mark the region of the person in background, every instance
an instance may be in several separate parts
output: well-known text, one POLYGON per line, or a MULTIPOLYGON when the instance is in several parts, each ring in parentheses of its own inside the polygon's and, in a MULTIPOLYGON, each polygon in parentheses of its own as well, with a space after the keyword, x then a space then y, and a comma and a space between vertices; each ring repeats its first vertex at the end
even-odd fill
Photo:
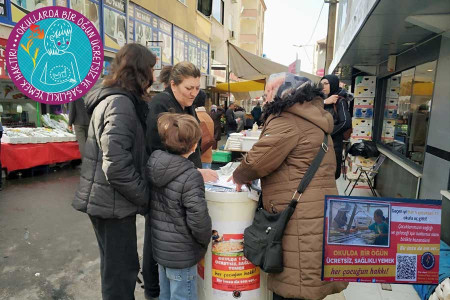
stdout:
POLYGON ((245 116, 246 114, 244 108, 240 106, 237 106, 235 109, 235 115, 237 120, 239 120, 238 123, 236 132, 241 132, 243 129, 244 131, 245 120, 245 116))
POLYGON ((226 118, 226 123, 227 133, 228 137, 231 133, 233 133, 237 132, 237 129, 239 120, 236 118, 234 110, 236 107, 236 105, 232 102, 230 102, 230 104, 225 114, 226 118))
MULTIPOLYGON (((207 129, 209 133, 209 137, 214 139, 214 121, 207 112, 205 107, 206 99, 206 93, 201 90, 200 91, 196 98, 194 102, 195 110, 199 121, 206 124, 207 129)), ((202 168, 205 169, 211 169, 212 157, 212 146, 201 154, 202 168)), ((202 132, 202 141, 206 139, 207 134, 202 132)))
POLYGON ((85 145, 88 135, 89 123, 90 119, 86 111, 85 103, 83 97, 69 103, 69 111, 68 130, 73 131, 74 129, 80 152, 82 160, 84 157, 84 149, 85 145))
POLYGON ((150 212, 152 244, 154 259, 158 262, 160 287, 159 300, 181 299, 186 300, 197 300, 197 263, 203 258, 207 251, 211 236, 212 225, 205 198, 204 182, 201 174, 188 158, 196 149, 202 134, 197 120, 192 115, 164 113, 158 118, 158 132, 166 151, 156 150, 152 153, 147 165, 146 173, 152 187, 150 205, 150 212))
POLYGON ((218 145, 218 143, 221 139, 222 133, 221 119, 224 113, 224 110, 220 107, 215 106, 217 105, 212 105, 210 115, 214 123, 214 134, 215 142, 212 148, 212 149, 216 150, 218 145))
MULTIPOLYGON (((196 66, 189 62, 180 62, 173 67, 170 73, 170 84, 166 90, 153 97, 149 104, 149 113, 147 119, 146 150, 149 156, 156 150, 166 150, 166 146, 162 142, 158 132, 158 118, 161 113, 169 112, 190 115, 196 118, 196 115, 193 103, 200 90, 200 71, 196 66)), ((155 277, 158 273, 158 267, 153 257, 151 241, 151 224, 149 216, 147 214, 145 225, 144 249, 143 254, 143 274, 145 293, 149 298, 154 297, 152 289, 156 289, 159 283, 154 281, 155 277)), ((188 158, 195 166, 202 175, 205 182, 215 182, 218 178, 217 172, 210 169, 202 169, 201 154, 199 146, 195 150, 188 158)))
MULTIPOLYGON (((105 77, 100 88, 91 91, 86 98, 86 111, 91 117, 81 172, 80 181, 72 206, 77 210, 88 214, 94 229, 100 252, 100 267, 102 296, 104 300, 134 300, 135 285, 139 269, 139 260, 137 248, 136 221, 136 214, 146 214, 148 210, 150 189, 145 178, 145 169, 148 158, 145 147, 146 115, 148 111, 146 100, 151 97, 147 92, 153 82, 153 69, 157 58, 144 46, 131 42, 120 49, 113 60, 110 73, 105 77)), ((159 288, 155 297, 159 295, 159 288)))
POLYGON ((334 124, 333 132, 331 134, 333 141, 336 158, 336 164, 335 179, 339 178, 341 174, 343 149, 344 132, 351 128, 352 122, 349 111, 347 98, 348 96, 347 92, 339 86, 339 78, 334 75, 326 75, 320 80, 323 87, 323 92, 326 98, 324 101, 324 108, 333 116, 334 124))
MULTIPOLYGON (((281 73, 270 76, 266 87, 265 124, 259 140, 247 154, 230 179, 237 184, 236 188, 240 191, 241 185, 261 178, 262 197, 264 209, 269 212, 282 212, 290 203, 294 192, 318 153, 323 142, 325 133, 331 133, 333 129, 333 117, 323 109, 323 96, 320 86, 311 84, 309 79, 288 73, 281 73)), ((338 293, 347 287, 347 283, 339 282, 322 282, 321 277, 323 248, 324 196, 338 194, 334 174, 335 156, 330 146, 316 173, 301 198, 286 228, 282 241, 284 257, 284 269, 282 273, 269 274, 268 289, 274 292, 273 300, 294 299, 322 299, 329 294, 338 293)), ((328 142, 331 146, 331 136, 328 142)))
POLYGON ((0 190, 1 192, 3 188, 2 183, 2 172, 1 155, 1 141, 3 133, 3 127, 1 121, 1 117, 0 119, 0 190))
POLYGON ((374 245, 388 246, 389 225, 387 223, 382 210, 381 209, 377 209, 376 211, 375 209, 373 220, 374 218, 374 223, 370 225, 367 227, 359 227, 356 229, 361 230, 369 230, 373 231, 376 235, 375 242, 374 240, 374 245))
POLYGON ((258 102, 256 106, 252 109, 251 114, 253 118, 253 123, 257 123, 259 127, 261 125, 261 121, 260 121, 262 113, 262 111, 260 103, 258 102))
POLYGON ((161 69, 159 77, 159 81, 164 85, 164 89, 167 89, 170 85, 170 74, 173 67, 174 66, 168 65, 166 65, 161 69))

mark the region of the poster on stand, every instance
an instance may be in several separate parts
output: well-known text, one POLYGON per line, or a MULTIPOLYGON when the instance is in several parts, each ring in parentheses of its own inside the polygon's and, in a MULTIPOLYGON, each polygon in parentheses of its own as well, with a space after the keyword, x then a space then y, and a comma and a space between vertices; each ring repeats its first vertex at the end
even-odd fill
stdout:
POLYGON ((324 232, 324 247, 322 279, 326 281, 426 284, 437 284, 439 277, 440 233, 441 229, 441 200, 427 200, 392 198, 347 197, 341 196, 326 196, 325 205, 324 232))
POLYGON ((254 265, 244 257, 243 250, 243 233, 246 227, 252 225, 245 222, 213 222, 212 241, 212 286, 214 299, 221 300, 229 300, 236 299, 241 297, 251 299, 259 299, 261 280, 260 268, 254 265))

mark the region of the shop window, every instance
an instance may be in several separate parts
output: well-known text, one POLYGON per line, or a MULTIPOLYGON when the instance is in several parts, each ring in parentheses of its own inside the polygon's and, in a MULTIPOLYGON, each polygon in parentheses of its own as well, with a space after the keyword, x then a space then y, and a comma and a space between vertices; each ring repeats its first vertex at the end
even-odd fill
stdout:
MULTIPOLYGON (((71 8, 79 12, 88 18, 95 26, 98 31, 100 31, 99 9, 99 5, 96 3, 89 0, 71 0, 70 3, 70 8, 71 8)), ((108 26, 106 26, 107 30, 108 26)))
POLYGON ((423 166, 432 100, 434 81, 436 69, 436 61, 433 61, 402 72, 402 73, 389 78, 387 83, 386 98, 384 113, 383 127, 381 139, 384 144, 396 152, 404 156, 415 163, 421 166, 423 166))
POLYGON ((224 24, 224 1, 222 0, 213 0, 212 15, 216 20, 222 24, 224 24))
POLYGON ((212 0, 198 0, 198 5, 197 9, 204 15, 209 17, 211 15, 212 11, 212 0))

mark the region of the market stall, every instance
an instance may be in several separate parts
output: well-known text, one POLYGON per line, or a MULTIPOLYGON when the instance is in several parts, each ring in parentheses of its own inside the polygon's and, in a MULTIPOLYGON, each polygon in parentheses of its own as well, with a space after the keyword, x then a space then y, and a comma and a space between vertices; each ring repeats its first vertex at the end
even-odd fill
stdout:
POLYGON ((74 134, 68 130, 68 115, 62 112, 62 106, 46 106, 25 97, 11 81, 4 80, 0 82, 0 117, 3 125, 2 150, 1 154, 2 168, 8 172, 32 168, 37 166, 46 165, 80 159, 80 155, 77 142, 74 134), (41 114, 44 109, 45 114, 41 114))
POLYGON ((8 172, 32 168, 37 166, 46 165, 80 159, 80 154, 77 142, 50 142, 52 143, 30 144, 16 144, 2 143, 1 159, 3 168, 8 172))

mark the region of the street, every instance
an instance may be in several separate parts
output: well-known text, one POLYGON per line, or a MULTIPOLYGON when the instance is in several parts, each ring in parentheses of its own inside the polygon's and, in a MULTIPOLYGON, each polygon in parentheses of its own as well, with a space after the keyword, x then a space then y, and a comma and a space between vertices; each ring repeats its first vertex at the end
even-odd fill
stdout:
MULTIPOLYGON (((99 256, 97 243, 93 229, 87 215, 76 211, 70 205, 79 180, 79 171, 68 168, 47 175, 8 181, 6 187, 0 194, 0 299, 22 300, 47 299, 69 300, 74 299, 101 299, 100 287, 99 256)), ((137 217, 139 251, 142 251, 143 239, 144 217, 137 217)), ((137 283, 136 288, 136 299, 144 299, 142 288, 137 283)))

